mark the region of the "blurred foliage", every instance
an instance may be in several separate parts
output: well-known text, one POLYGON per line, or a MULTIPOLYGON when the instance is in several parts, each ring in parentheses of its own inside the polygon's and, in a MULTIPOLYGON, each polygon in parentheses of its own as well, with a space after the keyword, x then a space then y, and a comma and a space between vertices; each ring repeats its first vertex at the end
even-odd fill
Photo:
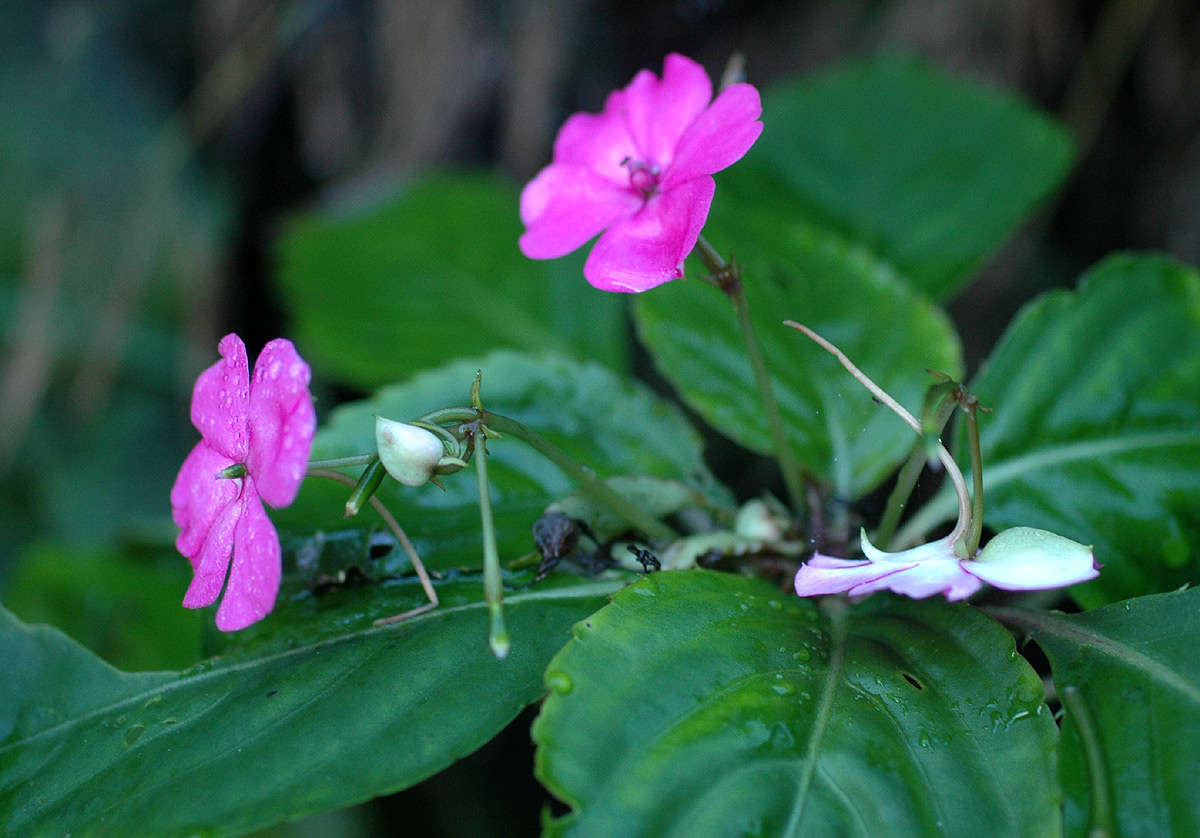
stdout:
POLYGON ((732 194, 717 197, 740 206, 758 204, 765 182, 778 185, 798 216, 869 250, 935 300, 947 300, 973 276, 984 260, 1063 182, 1074 160, 1070 137, 1061 126, 1010 94, 950 75, 913 57, 883 56, 854 61, 763 90, 765 132, 743 161, 721 180, 732 194))
POLYGON ((213 294, 212 269, 228 224, 227 200, 208 177, 190 162, 191 142, 165 95, 141 72, 125 38, 127 18, 82 3, 7 4, 0 11, 0 160, 0 328, 5 354, 0 383, 0 582, 11 572, 11 562, 28 540, 102 548, 133 522, 165 515, 165 492, 193 434, 180 418, 193 362, 186 350, 189 329, 206 324, 213 294))
POLYGON ((495 348, 544 349, 625 369, 629 352, 622 297, 593 289, 581 278, 584 253, 551 262, 528 260, 515 244, 523 228, 517 215, 518 191, 504 179, 487 173, 445 172, 424 175, 384 206, 344 215, 328 210, 294 220, 280 245, 279 283, 296 323, 296 339, 321 374, 361 387, 374 387, 459 357, 483 354, 495 348))
POLYGON ((82 552, 54 544, 35 544, 27 550, 9 582, 10 592, 4 604, 26 623, 50 623, 113 665, 128 671, 178 670, 194 662, 202 649, 203 622, 209 617, 179 606, 191 572, 173 551, 168 553, 125 550, 110 552, 82 552))

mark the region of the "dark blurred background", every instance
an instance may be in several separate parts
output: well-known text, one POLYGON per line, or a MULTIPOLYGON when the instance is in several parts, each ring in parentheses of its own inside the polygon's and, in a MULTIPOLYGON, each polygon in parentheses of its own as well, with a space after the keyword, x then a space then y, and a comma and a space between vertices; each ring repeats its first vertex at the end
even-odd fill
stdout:
MULTIPOLYGON (((973 368, 1021 304, 1046 287, 1072 284, 1080 271, 1113 249, 1160 249, 1195 265, 1200 259, 1200 6, 1189 0, 1036 0, 783 2, 779 0, 218 0, 183 2, 57 0, 0 5, 0 593, 23 619, 75 620, 65 627, 103 655, 125 667, 181 665, 194 657, 201 624, 176 606, 188 569, 179 557, 130 564, 129 556, 161 556, 173 536, 166 499, 177 466, 196 436, 186 421, 191 383, 228 330, 241 333, 252 350, 288 329, 288 317, 273 284, 274 245, 281 220, 306 206, 355 207, 394 193, 420 171, 449 165, 497 168, 519 184, 546 163, 558 124, 574 110, 599 110, 607 93, 674 50, 693 56, 717 76, 735 51, 745 56, 748 79, 759 85, 881 50, 915 52, 958 74, 1016 92, 1065 123, 1078 143, 1077 165, 1061 193, 999 252, 951 306, 973 368), (178 646, 152 656, 111 619, 130 589, 142 592, 128 608, 161 608, 178 622, 178 646)), ((404 824, 417 834, 535 833, 544 796, 531 778, 527 714, 488 748, 429 783, 374 805, 285 828, 290 834, 369 833, 404 824)), ((321 412, 354 392, 321 385, 321 412)))

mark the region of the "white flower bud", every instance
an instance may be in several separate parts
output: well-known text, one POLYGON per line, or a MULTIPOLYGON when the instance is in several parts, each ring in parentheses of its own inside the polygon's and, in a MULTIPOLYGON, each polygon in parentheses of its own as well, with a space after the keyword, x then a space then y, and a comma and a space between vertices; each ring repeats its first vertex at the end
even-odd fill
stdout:
POLYGON ((435 473, 435 469, 446 452, 442 441, 430 431, 413 425, 376 416, 376 441, 379 457, 387 472, 400 483, 409 486, 419 486, 428 482, 435 473))

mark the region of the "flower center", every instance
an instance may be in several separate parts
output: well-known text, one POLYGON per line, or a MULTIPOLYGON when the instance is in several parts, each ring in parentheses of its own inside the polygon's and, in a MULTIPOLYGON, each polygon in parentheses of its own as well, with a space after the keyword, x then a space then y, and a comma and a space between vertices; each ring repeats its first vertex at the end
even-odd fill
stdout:
POLYGON ((658 188, 660 170, 657 165, 649 164, 626 157, 621 164, 629 170, 629 181, 631 188, 640 193, 644 199, 648 199, 656 193, 658 188))

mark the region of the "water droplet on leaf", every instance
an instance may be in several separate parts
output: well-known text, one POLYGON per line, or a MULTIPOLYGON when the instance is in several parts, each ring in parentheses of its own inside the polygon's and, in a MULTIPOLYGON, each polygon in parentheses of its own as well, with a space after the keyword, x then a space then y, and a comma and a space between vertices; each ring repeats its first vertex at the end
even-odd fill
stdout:
POLYGON ((558 671, 552 671, 547 673, 546 678, 546 683, 549 689, 560 694, 566 694, 571 692, 573 688, 573 683, 569 675, 564 672, 558 671))
POLYGON ((123 738, 126 746, 131 746, 137 742, 142 736, 146 729, 143 724, 138 723, 129 727, 126 731, 123 738))

